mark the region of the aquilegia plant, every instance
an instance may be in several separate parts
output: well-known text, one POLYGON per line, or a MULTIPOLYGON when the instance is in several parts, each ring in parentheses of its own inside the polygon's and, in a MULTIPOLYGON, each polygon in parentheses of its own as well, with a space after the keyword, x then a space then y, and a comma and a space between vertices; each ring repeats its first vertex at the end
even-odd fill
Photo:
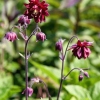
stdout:
MULTIPOLYGON (((11 31, 6 33, 4 37, 8 40, 12 42, 18 39, 17 34, 14 32, 13 31, 14 28, 18 28, 20 32, 19 32, 24 41, 25 45, 24 51, 25 49, 25 55, 23 55, 20 53, 19 53, 23 58, 24 56, 25 62, 25 77, 26 87, 23 91, 22 94, 25 94, 26 100, 28 100, 28 97, 32 95, 34 91, 33 90, 32 85, 34 85, 34 83, 41 83, 45 86, 46 90, 49 100, 53 99, 51 97, 48 89, 47 86, 44 81, 37 77, 36 78, 32 78, 30 82, 28 80, 28 60, 31 55, 30 53, 29 55, 27 49, 29 41, 30 40, 32 36, 34 36, 36 37, 36 41, 42 41, 42 42, 46 40, 46 36, 45 33, 43 33, 38 25, 38 23, 41 23, 46 20, 45 19, 46 16, 49 16, 48 9, 49 4, 44 1, 34 0, 29 0, 29 2, 28 4, 24 4, 26 8, 26 10, 24 14, 20 16, 18 22, 19 24, 16 26, 12 27, 11 31), (35 28, 30 35, 31 36, 27 36, 26 30, 32 19, 34 19, 35 23, 36 23, 36 27, 35 28)), ((65 76, 63 73, 64 67, 64 63, 66 55, 66 53, 70 50, 72 50, 73 55, 79 59, 83 58, 84 59, 88 58, 91 52, 89 48, 92 44, 92 42, 83 41, 79 40, 77 36, 72 36, 69 40, 66 48, 64 52, 63 45, 63 44, 65 40, 61 39, 58 40, 55 45, 55 49, 59 51, 59 58, 61 59, 62 63, 61 75, 60 84, 57 97, 57 100, 59 100, 61 90, 63 81, 64 81, 73 70, 78 70, 80 71, 79 80, 80 82, 85 76, 88 77, 89 77, 88 72, 84 71, 89 69, 85 69, 75 68, 71 69, 65 76), (70 42, 74 39, 75 38, 77 39, 77 43, 69 47, 70 42)))

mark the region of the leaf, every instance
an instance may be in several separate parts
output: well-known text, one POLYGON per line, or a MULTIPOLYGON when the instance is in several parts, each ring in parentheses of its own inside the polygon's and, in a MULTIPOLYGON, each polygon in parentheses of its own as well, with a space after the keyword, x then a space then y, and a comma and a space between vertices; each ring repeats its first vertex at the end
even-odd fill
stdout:
POLYGON ((99 22, 91 21, 87 21, 89 20, 85 21, 82 21, 78 24, 83 27, 87 27, 93 30, 93 31, 100 32, 100 23, 99 22))
POLYGON ((12 84, 12 76, 10 74, 6 73, 3 71, 1 71, 0 74, 0 100, 7 100, 8 96, 9 96, 8 93, 12 84))
POLYGON ((18 63, 14 62, 8 62, 10 63, 6 65, 5 68, 6 69, 11 72, 16 72, 16 70, 18 70, 20 68, 18 63))
POLYGON ((38 68, 40 70, 50 78, 57 83, 58 83, 58 76, 60 75, 58 70, 53 68, 49 68, 48 66, 43 65, 31 60, 28 61, 33 65, 34 65, 34 67, 38 68), (56 71, 56 72, 55 73, 55 71, 56 71))
POLYGON ((96 83, 95 83, 93 87, 91 88, 90 93, 93 100, 100 100, 100 81, 96 83))
POLYGON ((77 98, 77 100, 92 100, 90 96, 88 91, 84 88, 80 86, 76 85, 69 85, 65 86, 65 88, 69 93, 77 98))

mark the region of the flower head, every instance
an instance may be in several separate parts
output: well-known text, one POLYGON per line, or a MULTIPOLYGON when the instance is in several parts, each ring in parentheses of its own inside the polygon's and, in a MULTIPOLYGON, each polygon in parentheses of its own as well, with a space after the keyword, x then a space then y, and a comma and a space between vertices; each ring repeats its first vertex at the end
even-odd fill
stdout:
POLYGON ((48 8, 49 4, 48 4, 44 1, 40 2, 40 0, 29 0, 29 3, 28 4, 24 4, 26 8, 26 10, 24 14, 27 16, 28 16, 29 19, 34 18, 34 19, 36 23, 40 22, 45 21, 45 16, 48 16, 49 15, 48 10, 48 8))
MULTIPOLYGON (((29 96, 31 96, 33 93, 33 89, 29 87, 27 87, 28 95, 29 96)), ((26 93, 26 89, 21 93, 24 94, 26 93)))
POLYGON ((44 41, 46 39, 46 35, 44 33, 40 32, 39 31, 36 35, 37 42, 38 41, 44 41))
POLYGON ((4 37, 5 38, 8 40, 13 42, 14 41, 17 39, 17 36, 15 32, 7 32, 4 37))
POLYGON ((28 19, 28 16, 22 15, 19 17, 18 23, 22 24, 20 25, 25 25, 23 24, 28 25, 30 23, 30 19, 28 19))
POLYGON ((60 39, 56 42, 55 46, 56 50, 61 51, 63 47, 63 41, 64 40, 60 39))
POLYGON ((89 56, 91 52, 89 48, 87 47, 92 45, 92 42, 85 42, 87 41, 82 42, 79 40, 78 39, 77 44, 72 45, 70 49, 72 49, 73 55, 77 57, 79 59, 84 58, 85 59, 89 56))

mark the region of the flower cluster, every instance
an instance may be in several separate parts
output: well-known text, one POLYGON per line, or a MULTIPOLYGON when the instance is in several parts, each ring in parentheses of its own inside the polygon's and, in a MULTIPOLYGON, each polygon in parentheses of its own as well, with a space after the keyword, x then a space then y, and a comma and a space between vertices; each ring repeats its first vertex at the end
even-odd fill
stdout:
POLYGON ((28 16, 29 19, 34 18, 34 19, 36 23, 40 22, 45 21, 45 16, 48 16, 49 15, 48 10, 48 8, 49 4, 48 4, 44 1, 40 2, 39 0, 29 0, 29 3, 28 4, 24 4, 26 8, 26 10, 24 14, 26 15, 24 16, 28 16))

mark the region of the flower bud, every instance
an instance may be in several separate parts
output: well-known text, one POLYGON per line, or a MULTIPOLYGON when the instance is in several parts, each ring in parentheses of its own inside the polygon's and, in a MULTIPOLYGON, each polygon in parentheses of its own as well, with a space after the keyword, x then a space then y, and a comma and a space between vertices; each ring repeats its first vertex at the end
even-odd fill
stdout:
POLYGON ((84 77, 82 76, 84 75, 79 75, 79 81, 82 81, 84 77))
MULTIPOLYGON (((28 95, 29 96, 31 96, 33 93, 33 89, 29 87, 27 87, 28 95)), ((26 93, 26 89, 21 93, 24 94, 26 93)))
POLYGON ((18 23, 20 23, 22 25, 26 25, 30 24, 30 19, 28 19, 28 16, 22 15, 19 17, 18 23))
POLYGON ((88 77, 89 79, 89 75, 88 72, 84 72, 84 76, 88 77))
POLYGON ((63 47, 63 40, 61 39, 59 39, 58 42, 56 42, 55 46, 56 50, 61 51, 63 47))
POLYGON ((39 41, 44 41, 46 39, 46 35, 44 33, 40 32, 39 31, 36 35, 36 39, 39 41))
POLYGON ((7 32, 4 37, 6 39, 13 42, 14 41, 17 39, 17 36, 15 32, 7 32))

